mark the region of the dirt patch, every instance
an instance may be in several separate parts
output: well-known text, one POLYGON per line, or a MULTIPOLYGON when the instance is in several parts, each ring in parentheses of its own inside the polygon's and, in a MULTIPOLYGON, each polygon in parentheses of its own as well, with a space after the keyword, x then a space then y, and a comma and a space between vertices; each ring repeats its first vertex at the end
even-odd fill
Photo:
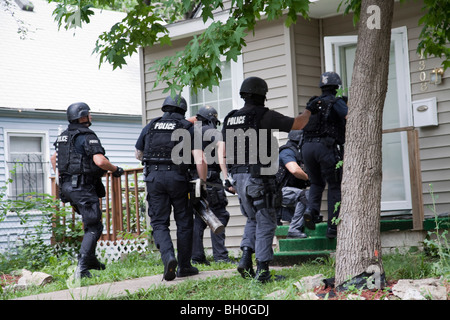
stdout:
POLYGON ((21 276, 15 276, 8 274, 1 274, 0 277, 0 285, 3 287, 14 284, 18 284, 17 283, 21 276))
POLYGON ((392 288, 398 281, 388 281, 387 285, 384 289, 378 290, 355 290, 354 292, 346 291, 337 291, 333 288, 327 287, 324 285, 315 289, 314 292, 320 299, 335 300, 347 300, 350 295, 360 296, 366 300, 380 300, 391 299, 395 297, 392 292, 392 288))

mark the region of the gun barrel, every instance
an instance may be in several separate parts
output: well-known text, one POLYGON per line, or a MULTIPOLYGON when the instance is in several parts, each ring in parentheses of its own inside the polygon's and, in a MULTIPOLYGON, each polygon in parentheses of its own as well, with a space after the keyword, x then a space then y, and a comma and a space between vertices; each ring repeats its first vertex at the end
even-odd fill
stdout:
POLYGON ((215 234, 219 234, 223 232, 225 228, 223 224, 221 222, 214 214, 209 207, 205 199, 201 199, 193 206, 194 210, 198 215, 210 228, 213 232, 215 234))

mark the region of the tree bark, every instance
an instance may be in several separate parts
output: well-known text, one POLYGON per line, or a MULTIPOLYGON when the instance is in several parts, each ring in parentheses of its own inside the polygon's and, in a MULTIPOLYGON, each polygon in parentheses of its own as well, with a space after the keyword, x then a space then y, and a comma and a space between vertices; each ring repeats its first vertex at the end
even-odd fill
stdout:
POLYGON ((383 111, 387 87, 392 19, 393 14, 394 0, 362 0, 360 18, 358 25, 358 39, 351 86, 349 90, 349 111, 346 130, 346 141, 343 170, 342 197, 337 239, 335 281, 337 287, 345 282, 367 271, 368 267, 374 265, 384 275, 381 254, 380 225, 382 170, 382 127, 383 111))

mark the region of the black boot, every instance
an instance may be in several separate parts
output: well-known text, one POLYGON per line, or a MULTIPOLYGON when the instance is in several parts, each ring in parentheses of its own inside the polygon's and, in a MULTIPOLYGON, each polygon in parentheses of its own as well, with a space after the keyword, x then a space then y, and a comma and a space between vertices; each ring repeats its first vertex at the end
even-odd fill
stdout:
POLYGON ((77 267, 75 271, 75 279, 87 278, 91 278, 92 276, 90 272, 89 271, 89 262, 88 264, 89 259, 87 255, 81 254, 80 254, 78 258, 78 262, 77 267))
POLYGON ((243 253, 238 265, 237 269, 243 278, 253 278, 255 275, 252 262, 252 255, 253 251, 251 248, 247 247, 242 247, 243 253))
POLYGON ((313 230, 315 230, 315 226, 314 215, 311 209, 307 208, 305 212, 303 217, 304 219, 305 225, 308 229, 313 230))
POLYGON ((192 266, 184 267, 179 267, 177 271, 177 277, 184 277, 191 276, 195 275, 199 273, 199 270, 195 267, 191 265, 192 266))
POLYGON ((269 269, 269 262, 263 262, 257 261, 257 268, 255 278, 257 280, 260 282, 264 283, 270 281, 271 281, 271 275, 269 269))
POLYGON ((176 258, 172 255, 165 261, 164 262, 164 270, 163 279, 167 281, 171 281, 172 280, 176 277, 176 272, 177 262, 176 258))
POLYGON ((105 264, 101 263, 97 258, 95 255, 93 256, 89 256, 87 257, 87 261, 88 269, 93 270, 91 269, 98 270, 105 270, 106 268, 105 264))
POLYGON ((273 280, 278 281, 286 279, 284 278, 286 277, 280 275, 276 275, 272 276, 269 270, 269 265, 270 261, 263 262, 257 261, 257 269, 255 277, 255 279, 262 283, 265 283, 273 280))

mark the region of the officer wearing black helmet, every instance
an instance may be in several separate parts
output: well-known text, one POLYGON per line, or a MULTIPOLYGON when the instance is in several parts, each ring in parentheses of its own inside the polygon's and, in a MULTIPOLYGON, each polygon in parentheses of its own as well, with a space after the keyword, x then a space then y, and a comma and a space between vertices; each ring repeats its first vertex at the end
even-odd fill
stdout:
MULTIPOLYGON (((219 159, 219 148, 223 148, 223 141, 221 132, 216 129, 220 123, 217 110, 210 106, 203 106, 198 111, 195 118, 201 125, 202 131, 203 149, 210 148, 210 154, 205 155, 208 166, 207 182, 211 182, 206 187, 207 201, 212 211, 225 228, 229 222, 230 215, 226 208, 228 201, 224 189, 221 187, 223 184, 220 174, 222 172, 225 178, 227 177, 227 170, 226 166, 221 166, 219 159), (214 148, 209 147, 214 146, 214 148)), ((207 225, 199 216, 194 215, 194 230, 192 260, 193 263, 209 264, 204 253, 203 236, 207 225)), ((213 257, 216 262, 229 262, 228 250, 225 245, 225 230, 217 234, 211 231, 211 240, 213 257)), ((192 178, 197 179, 196 173, 192 178)))
POLYGON ((144 127, 136 143, 136 158, 142 161, 145 166, 144 172, 147 189, 148 212, 151 222, 155 242, 160 252, 164 267, 163 279, 168 281, 173 280, 176 276, 183 277, 197 274, 199 270, 191 265, 193 225, 193 213, 192 206, 189 200, 190 182, 189 170, 194 168, 193 163, 195 163, 199 178, 206 181, 207 168, 201 148, 195 150, 194 137, 194 126, 184 118, 187 107, 185 99, 180 96, 173 97, 169 96, 164 101, 162 107, 163 115, 154 119, 144 127), (178 255, 176 259, 169 228, 172 207, 177 228, 177 247, 178 255), (176 146, 180 144, 191 151, 194 161, 189 156, 189 161, 180 161, 176 146), (173 139, 174 132, 185 134, 181 136, 181 140, 173 139))
POLYGON ((113 172, 113 177, 120 177, 123 173, 123 169, 112 164, 105 156, 105 151, 97 135, 90 129, 92 118, 89 107, 86 103, 80 102, 71 104, 67 110, 68 128, 58 136, 57 140, 54 144, 56 151, 51 160, 54 170, 58 169, 61 200, 72 205, 77 213, 81 215, 84 226, 84 234, 78 258, 78 264, 75 274, 75 278, 91 277, 89 270, 94 269, 101 270, 105 269, 105 265, 99 262, 95 255, 97 242, 103 232, 102 213, 100 208, 99 199, 105 196, 105 189, 100 178, 108 171, 113 172))
POLYGON ((320 97, 315 96, 310 99, 309 104, 319 106, 320 111, 311 117, 309 122, 304 129, 304 143, 302 147, 302 154, 311 184, 308 205, 304 215, 306 228, 315 229, 315 223, 322 221, 320 214, 320 207, 323 193, 326 183, 328 184, 328 226, 326 236, 329 238, 335 238, 337 233, 337 227, 333 220, 339 216, 339 206, 335 211, 335 205, 341 201, 341 192, 342 170, 335 167, 337 163, 343 159, 344 145, 345 141, 345 128, 348 109, 346 102, 346 97, 336 97, 337 90, 341 84, 341 80, 338 74, 334 72, 326 72, 321 75, 319 85, 323 93, 320 97))
POLYGON ((287 132, 301 129, 308 123, 310 115, 318 111, 314 105, 308 106, 304 112, 294 118, 285 116, 264 106, 269 85, 262 79, 257 77, 251 77, 244 80, 240 89, 240 94, 245 103, 243 108, 231 111, 224 120, 223 131, 223 136, 226 143, 226 158, 236 191, 239 197, 241 211, 247 219, 241 243, 242 256, 238 266, 238 270, 244 278, 253 277, 261 282, 266 282, 271 280, 269 264, 273 258, 272 245, 276 227, 277 210, 281 204, 281 193, 276 184, 275 175, 278 168, 278 146, 272 147, 273 138, 271 129, 287 132), (256 141, 246 140, 245 144, 240 143, 242 136, 254 137, 256 135, 256 141), (252 257, 254 252, 257 263, 256 274, 253 268, 252 257), (266 163, 267 153, 271 153, 270 158, 276 158, 266 163), (275 173, 270 169, 273 164, 276 168, 275 173))

